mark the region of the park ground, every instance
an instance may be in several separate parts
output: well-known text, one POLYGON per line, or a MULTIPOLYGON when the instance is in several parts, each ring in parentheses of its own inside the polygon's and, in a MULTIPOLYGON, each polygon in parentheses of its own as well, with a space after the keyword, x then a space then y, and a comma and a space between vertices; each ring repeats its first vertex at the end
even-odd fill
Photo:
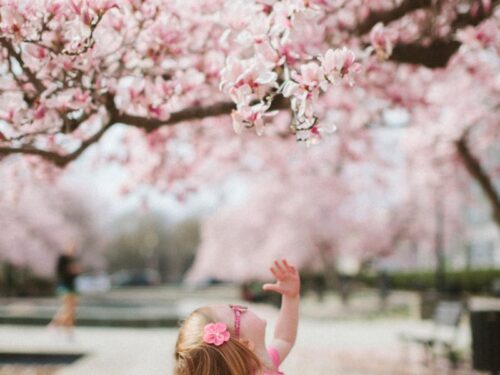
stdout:
MULTIPOLYGON (((407 345, 400 340, 401 333, 410 333, 424 335, 431 334, 433 327, 431 322, 418 320, 418 297, 411 293, 392 293, 385 312, 380 313, 376 293, 365 293, 354 297, 347 307, 342 305, 335 295, 327 295, 321 303, 315 296, 305 297, 302 306, 300 327, 296 346, 282 366, 282 371, 288 375, 321 374, 366 375, 394 375, 441 374, 468 375, 477 374, 470 369, 470 333, 468 322, 464 319, 459 330, 458 343, 464 360, 458 370, 453 370, 446 359, 438 359, 432 366, 425 359, 424 350, 419 345, 407 345)), ((172 374, 173 352, 177 331, 176 327, 136 328, 78 327, 71 338, 62 333, 50 331, 45 326, 11 325, 0 325, 0 353, 82 353, 83 357, 69 365, 56 367, 47 366, 38 368, 9 365, 0 366, 0 375, 81 375, 172 374)), ((220 290, 215 293, 195 293, 179 300, 178 292, 170 292, 177 301, 176 310, 181 316, 196 307, 217 300, 223 302, 225 296, 234 303, 234 295, 220 290)), ((278 309, 268 305, 255 304, 251 307, 268 321, 268 334, 271 336, 278 309)), ((25 300, 17 305, 17 309, 29 309, 30 302, 25 300)), ((145 297, 142 291, 131 291, 129 297, 136 293, 138 299, 145 297)), ((154 298, 154 293, 148 292, 150 298, 154 298)), ((163 299, 165 291, 161 291, 163 299)))

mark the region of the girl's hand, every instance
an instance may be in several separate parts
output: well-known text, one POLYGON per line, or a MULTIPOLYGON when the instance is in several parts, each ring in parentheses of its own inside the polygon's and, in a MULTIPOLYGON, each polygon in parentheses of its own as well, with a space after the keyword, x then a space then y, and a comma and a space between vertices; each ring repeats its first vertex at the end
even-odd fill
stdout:
POLYGON ((277 261, 274 262, 274 266, 270 268, 272 273, 276 279, 276 283, 272 284, 263 284, 263 290, 268 291, 273 291, 281 294, 288 297, 295 297, 299 295, 300 291, 300 279, 299 275, 297 271, 294 266, 289 265, 287 261, 284 258, 281 262, 277 261))

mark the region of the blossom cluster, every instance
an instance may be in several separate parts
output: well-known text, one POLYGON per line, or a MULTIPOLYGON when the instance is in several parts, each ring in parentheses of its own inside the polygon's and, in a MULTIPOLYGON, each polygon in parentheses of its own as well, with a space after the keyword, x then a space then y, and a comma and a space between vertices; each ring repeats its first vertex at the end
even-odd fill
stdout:
POLYGON ((221 75, 220 88, 229 95, 237 106, 232 115, 234 129, 238 134, 244 128, 255 128, 257 134, 263 134, 266 117, 274 117, 273 102, 279 94, 289 100, 293 116, 292 128, 298 140, 309 141, 319 134, 321 127, 315 114, 315 104, 320 93, 325 91, 333 84, 339 84, 342 80, 352 83, 352 76, 361 67, 355 60, 355 53, 346 47, 333 49, 329 49, 324 53, 306 50, 308 33, 301 35, 296 31, 308 23, 313 23, 325 13, 322 7, 311 2, 289 0, 261 7, 241 1, 231 3, 232 16, 225 34, 225 39, 232 39, 237 47, 230 52, 221 75))

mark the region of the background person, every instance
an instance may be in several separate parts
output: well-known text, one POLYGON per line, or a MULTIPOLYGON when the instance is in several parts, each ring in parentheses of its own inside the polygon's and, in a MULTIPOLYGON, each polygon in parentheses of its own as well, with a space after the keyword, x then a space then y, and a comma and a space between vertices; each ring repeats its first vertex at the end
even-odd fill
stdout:
POLYGON ((75 286, 76 277, 81 273, 80 267, 75 256, 76 246, 72 242, 58 258, 56 268, 58 283, 56 292, 61 297, 61 306, 53 318, 48 327, 61 328, 65 329, 67 334, 72 336, 75 323, 77 302, 77 294, 75 286))

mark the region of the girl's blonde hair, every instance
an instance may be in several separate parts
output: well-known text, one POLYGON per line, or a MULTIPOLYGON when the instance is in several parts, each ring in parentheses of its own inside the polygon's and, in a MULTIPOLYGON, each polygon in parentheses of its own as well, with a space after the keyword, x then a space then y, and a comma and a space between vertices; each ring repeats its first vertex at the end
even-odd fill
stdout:
POLYGON ((196 310, 182 323, 178 337, 175 350, 175 375, 249 375, 256 374, 261 368, 261 364, 257 356, 242 341, 235 338, 231 329, 231 336, 229 340, 223 344, 219 346, 208 344, 203 341, 204 326, 210 323, 215 323, 213 313, 209 307, 204 307, 196 310))

